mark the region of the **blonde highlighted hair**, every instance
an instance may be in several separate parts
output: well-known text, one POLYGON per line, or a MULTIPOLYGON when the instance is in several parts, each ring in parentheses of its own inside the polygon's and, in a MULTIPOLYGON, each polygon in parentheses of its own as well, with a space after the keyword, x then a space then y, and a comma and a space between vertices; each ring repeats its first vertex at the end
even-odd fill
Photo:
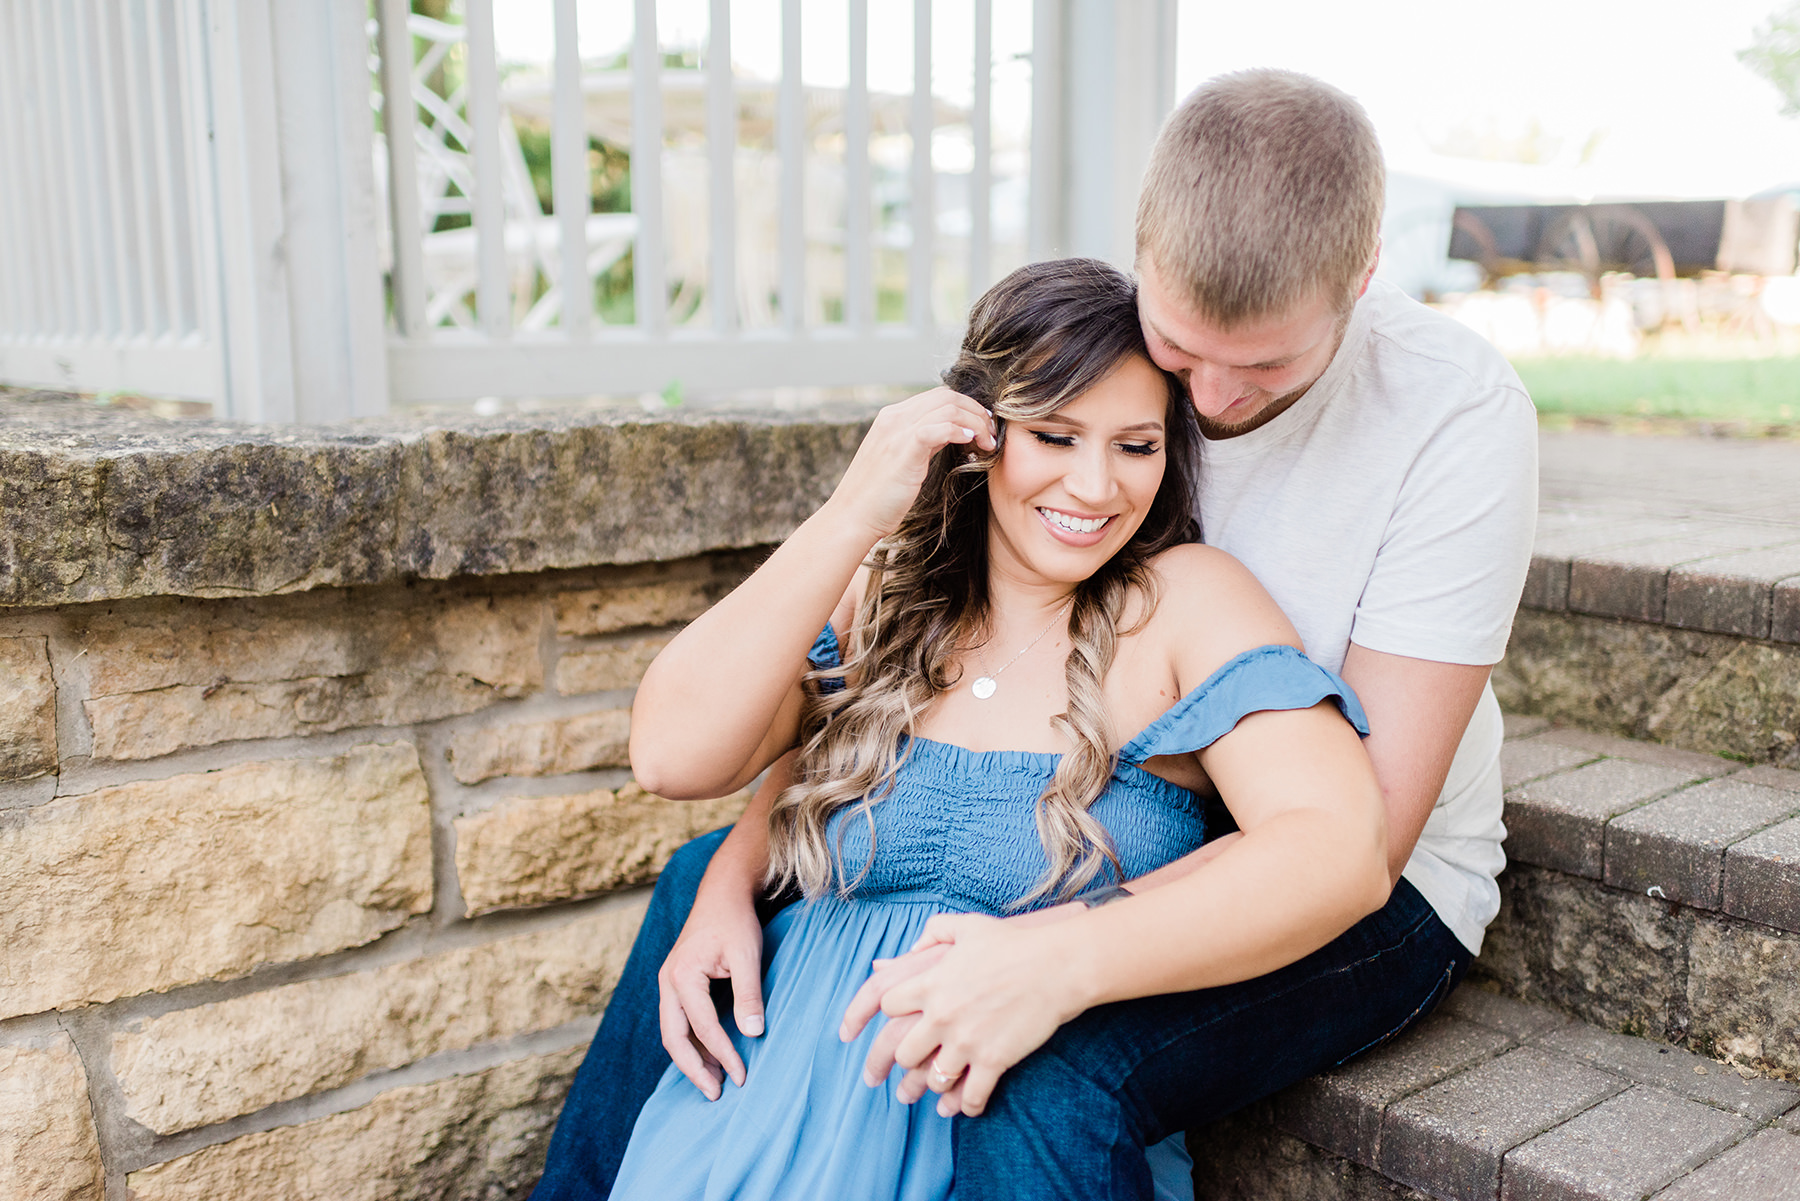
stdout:
MULTIPOLYGON (((987 473, 1005 446, 1008 422, 1041 418, 1076 400, 1133 355, 1148 359, 1137 317, 1135 287, 1127 276, 1098 260, 1069 259, 1026 266, 997 284, 974 305, 960 355, 944 382, 990 409, 998 420, 1000 449, 983 456, 957 444, 938 453, 912 508, 896 532, 872 551, 868 584, 837 669, 810 673, 795 783, 774 802, 770 818, 771 887, 797 886, 810 897, 854 888, 827 833, 832 817, 855 806, 868 824, 872 860, 875 830, 873 808, 889 792, 919 718, 938 695, 959 684, 958 658, 989 638, 987 473)), ((1054 719, 1072 743, 1037 804, 1037 829, 1049 864, 1037 886, 1017 903, 1078 891, 1117 858, 1090 807, 1111 780, 1114 754, 1102 688, 1134 592, 1146 617, 1155 602, 1149 559, 1164 549, 1199 537, 1193 515, 1197 441, 1191 409, 1179 383, 1164 375, 1167 387, 1163 482, 1142 525, 1116 556, 1074 590, 1068 622, 1072 646, 1066 669, 1068 711, 1054 719)))
POLYGON ((1384 200, 1385 170, 1373 126, 1357 101, 1322 81, 1290 71, 1254 70, 1219 76, 1191 93, 1164 123, 1147 166, 1137 212, 1137 259, 1155 269, 1162 285, 1185 297, 1199 315, 1227 328, 1258 318, 1283 316, 1315 296, 1323 296, 1341 313, 1349 312, 1377 249, 1384 200))

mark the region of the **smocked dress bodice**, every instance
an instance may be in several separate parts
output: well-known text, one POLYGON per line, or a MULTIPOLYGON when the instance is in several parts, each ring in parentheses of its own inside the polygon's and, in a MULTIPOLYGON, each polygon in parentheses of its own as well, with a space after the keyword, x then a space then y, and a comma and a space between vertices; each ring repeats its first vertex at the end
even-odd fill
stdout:
MULTIPOLYGON (((871 807, 850 806, 833 817, 827 830, 850 890, 787 906, 764 931, 765 1035, 746 1039, 721 1015, 747 1070, 742 1088, 726 1079, 720 1100, 709 1103, 672 1065, 641 1113, 612 1194, 613 1199, 765 1199, 812 1197, 944 1201, 954 1197, 950 1124, 928 1101, 907 1107, 895 1099, 893 1081, 870 1089, 859 1078, 880 1020, 847 1045, 836 1036, 844 1010, 869 973, 871 960, 905 953, 933 914, 950 911, 1004 914, 1037 885, 1048 867, 1034 821, 1037 802, 1061 759, 1056 753, 974 750, 916 737, 909 741, 889 792, 871 807)), ((1331 698, 1360 733, 1368 733, 1362 709, 1348 685, 1289 646, 1265 646, 1232 658, 1119 750, 1111 780, 1089 811, 1104 825, 1128 881, 1196 850, 1206 838, 1199 797, 1143 768, 1152 757, 1202 750, 1255 710, 1304 709, 1331 698)), ((808 656, 817 669, 840 662, 836 637, 828 626, 808 656)))

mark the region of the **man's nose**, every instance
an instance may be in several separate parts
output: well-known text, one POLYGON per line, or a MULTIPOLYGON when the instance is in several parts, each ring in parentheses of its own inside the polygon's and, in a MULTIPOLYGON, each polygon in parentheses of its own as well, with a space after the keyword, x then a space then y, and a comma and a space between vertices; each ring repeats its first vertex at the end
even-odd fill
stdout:
POLYGON ((1188 391, 1196 412, 1207 418, 1216 417, 1245 394, 1246 389, 1233 373, 1205 364, 1198 364, 1187 373, 1188 391))

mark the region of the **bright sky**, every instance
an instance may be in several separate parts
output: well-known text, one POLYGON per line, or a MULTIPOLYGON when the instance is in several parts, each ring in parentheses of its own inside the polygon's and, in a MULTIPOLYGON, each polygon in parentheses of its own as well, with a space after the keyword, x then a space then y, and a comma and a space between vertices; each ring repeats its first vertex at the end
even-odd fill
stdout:
MULTIPOLYGON (((1222 71, 1255 66, 1282 66, 1317 74, 1358 97, 1370 111, 1395 169, 1429 166, 1430 147, 1460 135, 1517 138, 1536 126, 1569 168, 1592 145, 1583 174, 1598 191, 1673 196, 1744 196, 1778 184, 1800 183, 1800 118, 1780 118, 1776 92, 1734 57, 1780 0, 1308 0, 1226 5, 1210 0, 1181 0, 1177 79, 1181 92, 1222 71)), ((878 91, 906 92, 911 86, 910 3, 871 2, 870 83, 878 91)), ((840 84, 846 75, 844 0, 802 0, 806 74, 809 83, 840 84)), ((734 60, 753 75, 774 76, 779 62, 779 0, 732 0, 734 60)), ((551 47, 551 0, 508 0, 496 6, 500 52, 504 59, 546 61, 551 47)), ((631 36, 631 5, 625 0, 577 0, 583 58, 601 57, 625 48, 631 36)), ((934 42, 939 64, 960 64, 969 60, 972 0, 936 0, 934 42)), ((706 29, 707 0, 657 0, 664 46, 702 44, 706 29)), ((996 0, 996 58, 1003 61, 1029 46, 1029 0, 996 0)), ((954 100, 969 96, 968 71, 939 66, 938 89, 954 100)))

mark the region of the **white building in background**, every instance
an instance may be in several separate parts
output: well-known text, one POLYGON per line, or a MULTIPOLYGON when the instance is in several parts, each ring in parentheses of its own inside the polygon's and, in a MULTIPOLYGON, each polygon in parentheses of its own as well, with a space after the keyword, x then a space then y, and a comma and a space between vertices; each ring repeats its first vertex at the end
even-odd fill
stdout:
MULTIPOLYGON (((959 339, 966 301, 1018 258, 1085 252, 1129 264, 1137 178, 1173 96, 1175 0, 1031 0, 1028 144, 993 137, 994 0, 970 0, 970 103, 944 106, 929 85, 897 98, 870 89, 870 0, 845 0, 848 82, 836 100, 803 88, 801 2, 780 0, 780 79, 740 86, 732 67, 731 3, 714 0, 699 72, 663 72, 657 0, 635 0, 631 60, 660 68, 600 81, 582 70, 576 0, 554 0, 554 56, 547 90, 504 87, 495 42, 495 0, 462 0, 459 23, 416 18, 405 0, 349 1, 149 0, 135 6, 16 5, 0 8, 0 163, 27 186, 0 190, 0 383, 92 392, 130 391, 208 401, 221 416, 260 421, 324 421, 381 412, 396 404, 503 396, 631 395, 678 380, 691 389, 918 383, 932 378, 959 339), (633 207, 629 214, 589 213, 587 145, 592 120, 631 146, 633 207), (555 212, 545 215, 522 173, 509 108, 549 117, 555 212), (596 319, 592 278, 629 252, 636 319, 623 327, 596 319), (449 98, 426 87, 431 55, 458 54, 461 83, 449 98), (767 146, 741 146, 745 117, 771 130, 767 146), (885 221, 888 185, 903 193, 905 221, 885 221), (877 311, 879 289, 890 276, 902 311, 877 311), (994 215, 1023 194, 1023 230, 994 215), (439 221, 453 204, 468 211, 464 230, 439 221), (839 139, 836 168, 811 150, 839 139), (608 97, 629 92, 628 119, 608 97), (841 221, 819 218, 841 196, 841 221), (697 144, 670 131, 705 130, 697 144)), ((912 79, 933 79, 933 2, 910 3, 912 79)))

